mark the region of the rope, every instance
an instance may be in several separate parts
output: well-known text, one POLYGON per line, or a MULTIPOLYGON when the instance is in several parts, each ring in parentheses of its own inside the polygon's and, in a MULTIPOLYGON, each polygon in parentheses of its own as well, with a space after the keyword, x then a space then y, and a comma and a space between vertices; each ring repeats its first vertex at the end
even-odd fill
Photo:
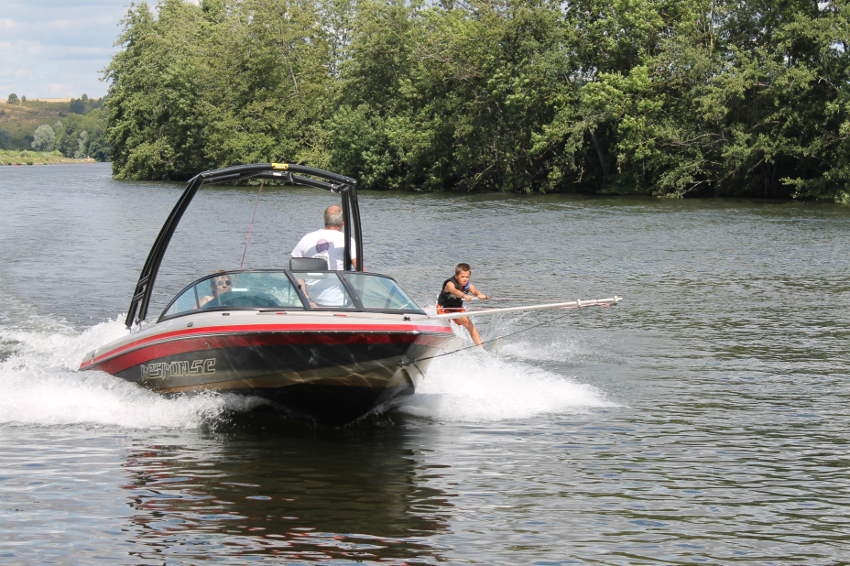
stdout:
POLYGON ((489 340, 485 340, 479 345, 474 344, 466 346, 450 351, 426 357, 418 358, 409 362, 412 364, 423 361, 455 354, 466 350, 493 343, 500 340, 552 323, 572 313, 565 313, 557 317, 535 324, 504 335, 498 336, 489 340))
POLYGON ((258 187, 258 191, 255 200, 254 206, 252 210, 250 221, 246 232, 243 252, 240 263, 240 269, 244 269, 245 261, 249 245, 252 239, 255 217, 265 180, 262 180, 258 187))

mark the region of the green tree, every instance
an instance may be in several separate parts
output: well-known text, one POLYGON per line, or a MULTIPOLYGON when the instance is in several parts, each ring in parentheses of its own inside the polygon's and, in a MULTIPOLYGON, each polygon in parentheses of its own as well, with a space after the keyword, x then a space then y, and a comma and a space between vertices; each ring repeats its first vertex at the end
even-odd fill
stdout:
MULTIPOLYGON (((728 195, 849 200, 850 165, 850 7, 843 1, 630 0, 468 0, 433 2, 411 0, 203 0, 199 5, 183 0, 161 0, 154 15, 145 2, 132 6, 125 20, 120 49, 105 74, 111 82, 107 103, 114 172, 119 177, 183 178, 203 168, 250 161, 294 160, 337 169, 358 177, 366 188, 417 190, 638 192, 668 197, 728 195)), ((71 121, 73 112, 63 120, 66 132, 57 140, 64 152, 93 154, 105 145, 96 124, 71 121)))
POLYGON ((529 152, 533 144, 532 133, 553 116, 551 101, 563 80, 560 10, 556 3, 522 2, 471 2, 460 7, 420 7, 412 3, 360 3, 349 59, 343 67, 343 103, 332 121, 339 126, 333 162, 381 187, 435 190, 526 190, 533 182, 546 177, 545 162, 529 152), (361 133, 352 140, 342 140, 344 129, 353 123, 361 133))
POLYGON ((411 64, 412 42, 411 37, 413 8, 401 1, 381 2, 367 0, 358 3, 347 59, 341 64, 341 87, 339 93, 339 106, 328 122, 330 161, 333 167, 357 176, 367 188, 398 188, 405 180, 405 163, 399 152, 404 150, 393 146, 388 118, 395 117, 400 120, 407 106, 403 89, 411 64))
POLYGON ((210 74, 218 97, 212 102, 220 113, 207 127, 207 152, 212 162, 221 165, 242 161, 299 160, 305 155, 311 155, 310 162, 317 163, 316 155, 323 152, 314 145, 321 141, 320 126, 328 112, 334 98, 329 73, 331 65, 326 31, 319 25, 320 16, 314 3, 306 0, 245 0, 231 5, 226 20, 217 24, 212 33, 216 40, 212 46, 214 66, 210 74))
POLYGON ((205 125, 215 114, 205 103, 205 84, 208 76, 206 54, 203 50, 207 37, 203 32, 203 12, 198 6, 177 0, 164 0, 159 6, 159 18, 155 19, 145 2, 131 8, 124 23, 125 30, 120 39, 123 48, 113 59, 106 71, 106 78, 111 81, 107 104, 109 119, 108 137, 113 149, 113 173, 120 178, 184 178, 205 167, 203 131, 205 125))
POLYGON ((32 148, 37 151, 53 151, 55 143, 56 137, 54 130, 49 124, 42 124, 36 128, 31 145, 32 148))
MULTIPOLYGON (((570 4, 561 21, 562 30, 560 86, 550 98, 554 116, 533 133, 532 153, 547 161, 547 181, 542 185, 551 190, 563 190, 635 192, 646 188, 637 183, 646 175, 642 167, 632 169, 624 164, 622 149, 617 147, 624 134, 642 132, 649 135, 654 123, 648 114, 661 101, 642 97, 651 81, 646 62, 657 53, 664 38, 669 37, 686 3, 675 0, 579 0, 570 4)), ((637 144, 642 152, 650 151, 652 146, 639 139, 626 142, 630 146, 637 144)))
POLYGON ((829 3, 789 2, 778 5, 767 2, 746 4, 715 1, 692 5, 696 7, 663 44, 663 49, 647 62, 651 73, 640 89, 631 90, 629 119, 622 122, 618 146, 620 163, 628 169, 644 171, 643 186, 664 195, 679 196, 691 193, 774 197, 839 198, 847 183, 847 143, 840 126, 847 121, 848 52, 841 38, 850 37, 846 8, 843 14, 829 3), (633 126, 641 115, 649 126, 643 131, 633 126))
POLYGON ((4 129, 0 127, 0 149, 13 149, 14 145, 14 141, 11 135, 4 129))
POLYGON ((313 2, 279 0, 205 1, 199 7, 179 0, 164 0, 158 7, 158 19, 154 17, 145 3, 132 8, 125 23, 121 49, 108 68, 107 77, 112 80, 107 104, 110 112, 109 138, 114 150, 113 168, 117 177, 144 177, 156 171, 159 178, 184 178, 203 168, 247 161, 298 160, 300 155, 322 153, 314 145, 321 137, 319 128, 334 98, 330 92, 328 45, 313 2))
POLYGON ((84 94, 78 99, 71 99, 69 106, 69 112, 77 114, 84 114, 90 109, 89 104, 89 100, 86 94, 84 94))

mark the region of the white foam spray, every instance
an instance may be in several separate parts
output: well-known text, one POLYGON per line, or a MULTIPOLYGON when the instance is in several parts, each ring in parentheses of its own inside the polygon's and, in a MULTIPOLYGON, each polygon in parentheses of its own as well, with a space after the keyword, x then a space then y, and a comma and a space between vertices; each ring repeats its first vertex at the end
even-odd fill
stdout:
MULTIPOLYGON (((0 424, 25 424, 52 425, 75 424, 129 428, 194 428, 210 422, 227 411, 250 409, 250 403, 243 399, 215 394, 167 398, 105 373, 94 371, 81 372, 76 370, 86 352, 127 333, 120 316, 80 332, 55 321, 38 320, 36 330, 0 327, 0 386, 4 393, 0 398, 0 424)), ((467 349, 433 360, 415 395, 404 404, 401 411, 445 422, 481 422, 532 418, 539 415, 586 412, 595 408, 615 406, 601 391, 579 380, 542 368, 554 361, 559 368, 581 353, 574 347, 560 341, 556 344, 513 342, 490 349, 467 349)))
POLYGON ((617 406, 607 399, 603 392, 592 386, 539 367, 530 355, 539 356, 537 360, 562 359, 570 349, 559 348, 557 355, 550 349, 527 351, 521 360, 507 359, 500 352, 494 353, 476 348, 464 350, 451 355, 433 360, 413 399, 402 410, 412 414, 449 422, 474 422, 532 418, 543 414, 582 413, 595 408, 617 406))
POLYGON ((168 399, 108 374, 95 371, 80 372, 76 370, 86 352, 128 332, 116 318, 78 333, 55 323, 45 330, 25 330, 3 327, 0 366, 0 385, 4 394, 0 397, 0 424, 22 424, 53 425, 73 424, 117 426, 125 428, 193 428, 224 410, 225 398, 215 395, 168 399))

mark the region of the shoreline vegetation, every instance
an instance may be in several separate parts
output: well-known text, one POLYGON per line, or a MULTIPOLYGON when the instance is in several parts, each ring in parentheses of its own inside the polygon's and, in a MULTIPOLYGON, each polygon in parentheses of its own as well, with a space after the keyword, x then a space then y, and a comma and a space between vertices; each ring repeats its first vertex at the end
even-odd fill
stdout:
POLYGON ((367 189, 410 192, 644 194, 662 198, 709 197, 850 201, 850 11, 846 2, 795 0, 780 3, 688 0, 604 2, 598 0, 390 1, 160 0, 134 3, 124 19, 117 52, 103 75, 110 85, 105 99, 113 172, 118 179, 183 180, 202 170, 238 163, 289 161, 346 173, 367 189))
POLYGON ((25 150, 0 150, 0 166, 21 166, 40 165, 63 164, 75 164, 94 163, 97 161, 91 157, 77 158, 70 158, 63 155, 58 151, 44 152, 25 150))

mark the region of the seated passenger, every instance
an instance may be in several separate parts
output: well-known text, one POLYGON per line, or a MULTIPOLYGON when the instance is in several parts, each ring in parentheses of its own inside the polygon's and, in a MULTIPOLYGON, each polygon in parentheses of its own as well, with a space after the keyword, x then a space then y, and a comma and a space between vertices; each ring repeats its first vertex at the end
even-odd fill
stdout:
POLYGON ((231 290, 232 286, 232 281, 229 275, 220 275, 210 279, 211 295, 204 296, 199 299, 199 308, 200 308, 221 295, 231 290))

